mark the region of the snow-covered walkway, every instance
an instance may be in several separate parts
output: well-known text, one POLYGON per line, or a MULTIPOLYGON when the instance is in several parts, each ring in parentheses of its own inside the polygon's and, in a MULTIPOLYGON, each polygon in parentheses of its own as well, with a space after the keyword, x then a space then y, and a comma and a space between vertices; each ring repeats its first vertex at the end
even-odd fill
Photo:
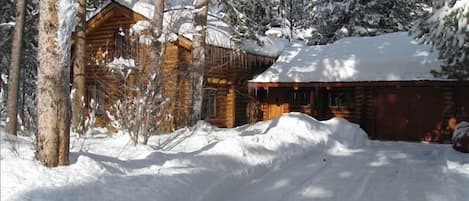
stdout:
POLYGON ((469 194, 469 175, 467 171, 469 167, 469 156, 461 154, 455 154, 446 146, 405 143, 393 143, 373 142, 366 149, 352 151, 338 155, 319 155, 313 152, 303 158, 292 160, 285 164, 273 169, 236 189, 226 193, 225 198, 221 196, 219 200, 237 200, 241 201, 258 200, 283 201, 316 200, 373 201, 377 200, 384 201, 394 201, 398 200, 407 201, 450 200, 465 200, 469 194), (465 172, 458 172, 457 168, 465 163, 465 172))
POLYGON ((192 129, 182 129, 170 135, 151 138, 149 146, 130 146, 128 136, 120 134, 110 137, 105 134, 100 134, 84 139, 72 138, 71 166, 48 169, 33 160, 34 150, 31 139, 20 137, 15 145, 16 151, 12 150, 10 136, 1 135, 1 200, 80 200, 207 201, 248 201, 252 200, 285 201, 313 200, 348 201, 465 201, 469 196, 469 155, 453 151, 449 145, 421 144, 412 143, 368 141, 364 132, 356 125, 339 118, 323 121, 319 121, 299 113, 291 113, 272 120, 232 129, 220 129, 201 122, 192 129))

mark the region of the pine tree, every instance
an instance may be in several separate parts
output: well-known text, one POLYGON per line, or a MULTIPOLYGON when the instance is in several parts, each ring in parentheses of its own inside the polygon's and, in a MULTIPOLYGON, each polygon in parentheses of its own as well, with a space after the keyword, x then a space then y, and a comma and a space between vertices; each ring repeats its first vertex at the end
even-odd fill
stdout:
POLYGON ((257 39, 264 34, 267 29, 272 26, 280 25, 283 24, 281 15, 284 13, 283 8, 285 7, 280 6, 283 1, 277 0, 268 0, 264 1, 250 0, 241 0, 237 1, 225 0, 220 0, 219 4, 223 8, 222 13, 222 19, 232 27, 233 33, 233 40, 238 43, 247 38, 252 39, 257 39))
MULTIPOLYGON (((20 77, 18 99, 18 111, 17 115, 18 119, 18 132, 22 132, 24 134, 34 133, 36 128, 36 117, 35 94, 36 85, 37 53, 37 32, 38 10, 38 1, 26 1, 24 28, 22 53, 21 62, 20 77)), ((7 83, 8 71, 11 59, 11 55, 14 27, 15 13, 15 1, 7 1, 0 5, 0 34, 3 38, 0 42, 0 121, 6 122, 7 112, 6 114, 7 83)))
POLYGON ((413 21, 423 14, 428 0, 271 0, 263 1, 247 0, 235 1, 221 0, 220 4, 223 9, 223 20, 230 24, 234 31, 234 37, 238 42, 246 38, 257 39, 264 34, 266 30, 272 27, 280 27, 284 30, 289 29, 288 37, 295 37, 295 33, 302 32, 305 30, 314 30, 306 40, 311 44, 322 44, 332 42, 343 37, 354 36, 364 36, 377 35, 383 33, 399 31, 407 31, 411 26, 413 21))
POLYGON ((412 22, 424 13, 423 10, 425 4, 421 3, 421 0, 318 0, 312 2, 308 5, 311 19, 308 24, 315 29, 313 36, 310 40, 310 43, 317 44, 329 43, 341 38, 351 36, 364 36, 377 35, 383 33, 399 31, 406 31, 410 29, 412 22))
POLYGON ((70 38, 73 26, 75 10, 71 2, 64 0, 41 0, 39 4, 39 52, 38 56, 39 60, 37 88, 38 131, 36 135, 36 158, 46 166, 52 167, 60 165, 69 165, 69 142, 70 120, 70 91, 69 87, 70 79, 70 38))
POLYGON ((286 16, 291 26, 290 26, 293 31, 298 29, 307 28, 306 25, 308 24, 309 18, 308 8, 309 2, 308 0, 286 0, 286 10, 287 16, 286 16))
POLYGON ((22 52, 23 36, 24 28, 25 6, 25 0, 17 0, 16 9, 15 27, 11 55, 11 61, 9 74, 8 87, 8 100, 7 104, 8 112, 8 119, 6 127, 8 133, 15 135, 17 134, 17 123, 18 103, 19 83, 20 71, 20 67, 22 56, 22 52))
POLYGON ((425 14, 421 19, 417 20, 415 25, 411 31, 412 35, 423 43, 433 45, 439 52, 440 57, 445 63, 441 71, 433 71, 434 75, 438 77, 445 77, 457 79, 469 79, 469 29, 467 28, 469 23, 469 1, 465 0, 433 0, 433 10, 425 14))
POLYGON ((78 3, 79 4, 76 17, 75 37, 74 50, 73 63, 72 98, 72 130, 80 135, 83 135, 85 131, 85 109, 86 91, 87 90, 86 83, 85 73, 86 53, 86 0, 79 0, 78 3))

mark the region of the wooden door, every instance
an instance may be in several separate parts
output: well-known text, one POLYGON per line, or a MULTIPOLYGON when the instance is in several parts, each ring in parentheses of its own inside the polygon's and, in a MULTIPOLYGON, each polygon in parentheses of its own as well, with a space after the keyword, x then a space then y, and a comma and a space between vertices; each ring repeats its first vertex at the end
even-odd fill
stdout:
POLYGON ((270 119, 280 116, 284 113, 284 108, 283 104, 269 104, 269 109, 268 107, 269 115, 269 119, 270 119))
POLYGON ((441 127, 442 123, 444 119, 443 114, 443 95, 441 91, 430 87, 422 88, 403 88, 379 90, 376 99, 376 130, 375 132, 377 139, 384 140, 421 141, 426 135, 432 135, 433 138, 439 137, 434 135, 438 135, 438 131, 441 127))

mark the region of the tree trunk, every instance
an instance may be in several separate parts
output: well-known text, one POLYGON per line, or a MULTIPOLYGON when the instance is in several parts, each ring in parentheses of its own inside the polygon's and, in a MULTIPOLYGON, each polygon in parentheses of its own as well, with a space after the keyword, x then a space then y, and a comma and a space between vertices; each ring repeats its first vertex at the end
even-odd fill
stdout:
POLYGON ((22 58, 22 49, 24 26, 25 0, 16 0, 16 10, 15 27, 12 47, 11 54, 11 60, 9 72, 8 89, 8 99, 7 103, 8 119, 6 126, 6 132, 13 135, 17 135, 17 124, 18 102, 19 84, 20 66, 22 58))
POLYGON ((158 39, 161 35, 163 30, 163 23, 164 5, 165 0, 155 0, 155 8, 153 21, 154 33, 154 37, 155 35, 158 39))
POLYGON ((79 5, 78 10, 76 17, 77 26, 75 27, 76 33, 74 48, 73 63, 73 89, 74 93, 72 95, 72 130, 80 135, 80 136, 84 134, 85 130, 84 126, 85 122, 85 118, 86 110, 85 112, 86 90, 87 89, 86 84, 85 72, 86 56, 86 0, 78 0, 79 5))
POLYGON ((154 0, 155 6, 154 15, 152 20, 153 32, 152 30, 153 43, 151 55, 151 65, 150 72, 155 73, 157 73, 160 68, 162 52, 161 49, 161 44, 158 39, 162 34, 163 27, 164 1, 165 0, 154 0))
POLYGON ((70 72, 70 67, 64 63, 65 57, 69 50, 61 50, 56 42, 56 38, 59 28, 59 22, 57 10, 57 0, 41 0, 39 4, 40 13, 39 14, 39 44, 38 52, 39 64, 38 68, 37 97, 38 125, 38 129, 36 137, 36 158, 45 165, 51 167, 61 165, 68 165, 69 159, 70 102, 69 90, 70 72))
POLYGON ((191 100, 191 124, 195 124, 199 120, 201 119, 202 113, 203 92, 204 88, 205 54, 205 43, 206 31, 208 8, 208 0, 196 0, 195 5, 195 9, 194 24, 195 30, 193 36, 192 46, 191 50, 192 56, 191 83, 191 91, 192 95, 191 100))

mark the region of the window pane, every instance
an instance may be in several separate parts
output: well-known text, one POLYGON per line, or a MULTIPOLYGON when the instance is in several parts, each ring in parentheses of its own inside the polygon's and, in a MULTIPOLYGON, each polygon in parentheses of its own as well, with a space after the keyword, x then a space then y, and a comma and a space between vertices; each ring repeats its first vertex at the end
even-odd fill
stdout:
POLYGON ((309 105, 309 93, 306 91, 291 91, 290 94, 289 101, 290 105, 295 106, 302 106, 309 105))
POLYGON ((99 82, 96 86, 96 103, 98 104, 97 107, 97 114, 104 114, 104 110, 105 98, 104 86, 100 83, 99 82))
POLYGON ((202 117, 205 118, 215 117, 216 115, 216 89, 214 88, 208 88, 204 89, 204 95, 203 106, 202 117))
POLYGON ((350 109, 354 107, 354 96, 353 91, 339 90, 337 91, 330 91, 329 94, 329 98, 328 103, 329 101, 329 107, 334 108, 339 108, 350 109))

